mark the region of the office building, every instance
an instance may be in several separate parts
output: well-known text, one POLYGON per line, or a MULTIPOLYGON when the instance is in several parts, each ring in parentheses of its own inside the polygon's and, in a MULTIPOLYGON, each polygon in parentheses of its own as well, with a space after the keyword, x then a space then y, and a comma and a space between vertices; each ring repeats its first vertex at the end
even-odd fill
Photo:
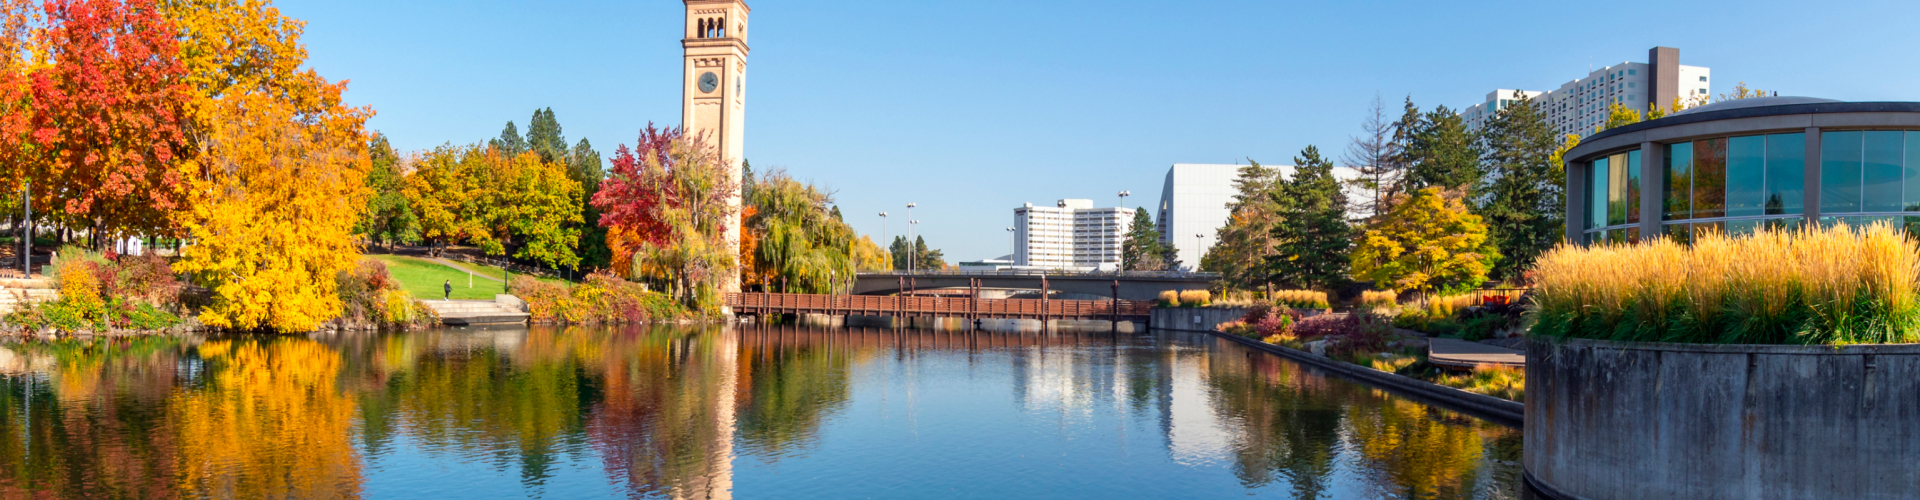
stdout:
MULTIPOLYGON (((1679 65, 1679 49, 1665 47, 1650 49, 1647 63, 1625 62, 1593 70, 1581 78, 1567 82, 1552 91, 1516 91, 1532 101, 1561 136, 1570 135, 1587 136, 1607 121, 1610 105, 1617 103, 1645 115, 1653 104, 1669 109, 1677 99, 1689 105, 1700 103, 1710 95, 1710 69, 1705 67, 1679 65)), ((1469 129, 1479 129, 1502 109, 1519 101, 1515 89, 1498 89, 1488 94, 1483 102, 1461 109, 1461 115, 1469 129)))
POLYGON ((1133 209, 1121 207, 1095 208, 1091 199, 1064 199, 1057 201, 1054 207, 1036 206, 1030 203, 1015 209, 1015 243, 1014 268, 1084 271, 1111 271, 1120 269, 1122 243, 1135 213, 1133 209))
POLYGON ((1713 103, 1660 119, 1623 126, 1592 135, 1566 154, 1566 233, 1586 242, 1636 242, 1663 234, 1683 241, 1706 230, 1742 235, 1763 227, 1798 227, 1806 223, 1863 225, 1876 222, 1911 224, 1914 207, 1920 207, 1920 184, 1911 173, 1920 168, 1920 102, 1843 102, 1802 97, 1760 97, 1713 103))

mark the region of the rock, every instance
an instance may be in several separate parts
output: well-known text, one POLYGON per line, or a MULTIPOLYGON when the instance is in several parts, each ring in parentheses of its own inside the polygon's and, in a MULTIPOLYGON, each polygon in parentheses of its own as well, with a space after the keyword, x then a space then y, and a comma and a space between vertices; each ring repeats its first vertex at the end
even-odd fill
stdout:
POLYGON ((1311 353, 1317 355, 1325 356, 1327 340, 1315 340, 1315 341, 1307 342, 1306 346, 1311 353))

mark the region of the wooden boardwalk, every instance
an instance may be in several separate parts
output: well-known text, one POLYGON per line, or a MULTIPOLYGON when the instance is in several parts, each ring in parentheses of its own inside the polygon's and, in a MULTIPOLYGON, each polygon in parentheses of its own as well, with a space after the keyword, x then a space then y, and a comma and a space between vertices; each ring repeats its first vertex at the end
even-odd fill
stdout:
POLYGON ((1144 320, 1148 318, 1153 303, 1121 300, 983 299, 971 296, 957 297, 874 296, 757 293, 735 293, 727 295, 727 304, 735 313, 760 315, 781 313, 905 317, 946 317, 972 319, 1039 319, 1144 320))
POLYGON ((1429 362, 1438 365, 1469 368, 1481 365, 1488 365, 1512 367, 1525 367, 1525 352, 1457 339, 1432 338, 1429 342, 1429 362))

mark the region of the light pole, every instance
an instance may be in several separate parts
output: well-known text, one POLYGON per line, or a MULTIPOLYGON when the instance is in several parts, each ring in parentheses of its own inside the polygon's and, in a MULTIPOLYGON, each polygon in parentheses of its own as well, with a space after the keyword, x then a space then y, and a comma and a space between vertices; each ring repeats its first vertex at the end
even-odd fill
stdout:
MULTIPOLYGON (((1120 205, 1114 212, 1115 217, 1121 217, 1120 210, 1124 208, 1125 202, 1125 198, 1131 195, 1131 191, 1123 190, 1117 193, 1120 200, 1120 205)), ((1116 272, 1125 271, 1124 267, 1125 261, 1124 251, 1125 240, 1121 239, 1119 254, 1119 262, 1116 272)), ((1123 219, 1116 223, 1116 228, 1125 223, 1123 219)))
POLYGON ((887 222, 888 212, 881 212, 877 215, 882 219, 883 224, 882 237, 882 241, 886 242, 890 245, 886 238, 887 232, 887 222))
POLYGON ((1017 261, 1017 252, 1015 242, 1015 228, 1010 227, 1005 228, 1009 235, 1009 250, 1010 248, 1009 260, 1010 264, 1017 261))
MULTIPOLYGON (((910 266, 910 273, 917 273, 917 262, 918 258, 917 247, 917 239, 914 239, 911 243, 911 249, 909 258, 910 266)), ((910 220, 910 234, 914 235, 912 238, 918 238, 917 225, 921 222, 917 220, 910 220)))
POLYGON ((909 222, 909 229, 907 239, 909 246, 908 256, 909 270, 910 275, 915 271, 917 258, 917 244, 914 239, 917 221, 912 219, 910 211, 918 205, 911 202, 906 205, 909 222))
POLYGON ((1206 250, 1202 241, 1205 236, 1204 232, 1200 234, 1196 234, 1196 254, 1194 263, 1192 265, 1195 270, 1199 269, 1200 264, 1199 260, 1203 258, 1206 250))

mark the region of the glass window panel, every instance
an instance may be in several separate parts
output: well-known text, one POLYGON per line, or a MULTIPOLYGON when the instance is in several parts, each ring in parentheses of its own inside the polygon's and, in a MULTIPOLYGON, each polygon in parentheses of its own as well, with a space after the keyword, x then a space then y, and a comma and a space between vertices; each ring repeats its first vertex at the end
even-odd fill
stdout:
POLYGON ((1904 134, 1905 142, 1904 146, 1905 156, 1902 170, 1902 174, 1905 186, 1904 193, 1905 203, 1904 207, 1905 211, 1920 211, 1920 132, 1910 131, 1904 134))
POLYGON ((1692 237, 1696 240, 1701 238, 1708 234, 1718 232, 1724 232, 1723 222, 1697 222, 1692 225, 1692 237))
POLYGON ((1860 212, 1861 208, 1860 188, 1863 133, 1856 131, 1822 132, 1821 145, 1821 212, 1830 213, 1860 212))
POLYGON ((1590 208, 1588 228, 1599 228, 1607 225, 1607 203, 1609 163, 1607 158, 1601 158, 1593 161, 1589 166, 1590 176, 1590 187, 1588 194, 1590 208))
POLYGON ((1665 220, 1682 220, 1691 218, 1692 169, 1693 143, 1668 144, 1664 168, 1663 216, 1665 220))
POLYGON ((1720 217, 1724 215, 1726 191, 1726 138, 1716 138, 1694 141, 1693 154, 1693 218, 1720 217))
POLYGON ((1804 218, 1784 218, 1782 219, 1769 219, 1764 222, 1767 229, 1778 231, 1795 231, 1799 230, 1804 218))
POLYGON ((1625 154, 1615 154, 1608 158, 1609 171, 1608 192, 1608 213, 1607 222, 1609 226, 1625 224, 1628 210, 1626 193, 1627 187, 1627 159, 1625 154))
POLYGON ((1727 221, 1723 224, 1729 236, 1745 236, 1753 233, 1765 222, 1760 220, 1738 220, 1734 221, 1727 221))
POLYGON ((1909 216, 1903 218, 1903 225, 1908 236, 1916 239, 1920 239, 1920 217, 1909 216))
POLYGON ((1805 133, 1768 135, 1765 149, 1766 160, 1766 183, 1767 195, 1765 212, 1772 215, 1804 213, 1805 153, 1805 133))
MULTIPOLYGON (((1626 153, 1626 223, 1632 223, 1641 222, 1641 151, 1635 150, 1626 153)), ((1637 237, 1629 239, 1637 242, 1637 237)))
POLYGON ((1637 227, 1629 227, 1625 229, 1626 233, 1626 242, 1630 244, 1636 244, 1640 242, 1640 229, 1637 227))
POLYGON ((1727 140, 1726 175, 1727 188, 1726 203, 1726 215, 1730 217, 1762 215, 1766 204, 1765 177, 1765 138, 1761 136, 1733 137, 1727 140))
POLYGON ((1619 229, 1607 230, 1607 243, 1614 245, 1616 245, 1624 243, 1624 237, 1625 233, 1624 230, 1619 229))
POLYGON ((1863 212, 1891 212, 1903 210, 1902 195, 1904 183, 1902 177, 1903 134, 1898 131, 1869 131, 1864 133, 1863 176, 1862 196, 1863 212))
POLYGON ((1681 244, 1689 244, 1691 241, 1690 225, 1686 224, 1670 224, 1665 226, 1668 237, 1681 244))

